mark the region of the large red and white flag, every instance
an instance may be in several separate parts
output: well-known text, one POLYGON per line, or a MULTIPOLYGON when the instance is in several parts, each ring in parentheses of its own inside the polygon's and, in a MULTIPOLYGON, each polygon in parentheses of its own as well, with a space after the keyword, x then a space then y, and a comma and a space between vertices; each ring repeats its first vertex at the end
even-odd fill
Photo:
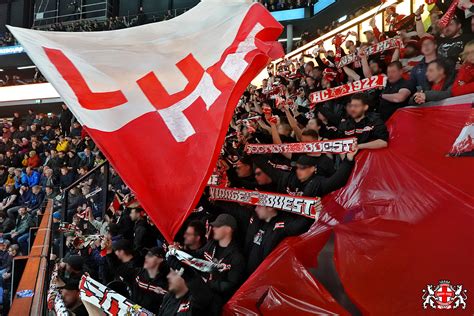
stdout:
POLYGON ((171 240, 198 200, 212 172, 236 104, 248 84, 267 64, 271 58, 282 57, 283 50, 276 40, 282 32, 282 27, 262 5, 246 0, 203 0, 193 9, 171 20, 117 31, 81 33, 46 32, 8 27, 47 79, 55 88, 136 196, 166 239, 171 240))

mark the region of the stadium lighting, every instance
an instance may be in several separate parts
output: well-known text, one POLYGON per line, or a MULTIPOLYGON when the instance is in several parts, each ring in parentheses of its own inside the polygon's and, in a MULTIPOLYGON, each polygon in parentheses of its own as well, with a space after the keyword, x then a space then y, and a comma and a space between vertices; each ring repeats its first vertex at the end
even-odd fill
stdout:
POLYGON ((21 66, 16 68, 19 70, 29 69, 36 68, 36 66, 34 65, 30 65, 32 66, 21 66))
MULTIPOLYGON (((286 42, 287 40, 285 37, 284 39, 280 39, 277 41, 282 42, 286 42)), ((297 37, 292 39, 295 41, 301 40, 301 37, 297 37)))
POLYGON ((340 23, 346 20, 347 19, 347 15, 345 15, 341 17, 338 19, 339 24, 340 23))
MULTIPOLYGON (((353 19, 348 21, 344 24, 334 29, 328 33, 320 37, 297 49, 286 55, 284 58, 293 58, 294 56, 299 54, 313 47, 318 41, 330 39, 335 35, 342 32, 347 29, 353 26, 357 25, 363 21, 369 19, 375 15, 375 14, 380 13, 388 7, 392 5, 397 3, 397 0, 388 0, 378 7, 370 10, 361 15, 358 16, 353 19)), ((280 58, 272 62, 275 64, 280 62, 284 59, 280 58)))

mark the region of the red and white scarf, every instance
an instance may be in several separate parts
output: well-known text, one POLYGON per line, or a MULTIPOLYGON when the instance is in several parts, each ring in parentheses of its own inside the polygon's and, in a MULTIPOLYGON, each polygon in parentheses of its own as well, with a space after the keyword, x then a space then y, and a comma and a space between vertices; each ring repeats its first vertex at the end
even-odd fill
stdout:
POLYGON ((98 308, 106 315, 136 315, 145 316, 154 314, 140 306, 135 304, 123 296, 88 276, 83 275, 80 282, 79 287, 81 300, 90 304, 98 308))
POLYGON ((347 138, 343 139, 327 140, 322 141, 303 143, 266 144, 247 144, 244 151, 248 154, 265 154, 288 153, 332 153, 341 154, 350 152, 357 141, 356 138, 347 138))
POLYGON ((322 207, 320 197, 305 197, 265 192, 253 191, 241 189, 214 187, 216 186, 210 186, 210 199, 233 202, 255 206, 263 206, 277 209, 317 220, 319 216, 322 207))
MULTIPOLYGON (((365 48, 367 56, 373 55, 379 53, 390 50, 403 47, 403 42, 399 39, 392 38, 365 48)), ((355 62, 360 60, 360 59, 357 53, 352 53, 354 54, 349 54, 342 57, 337 65, 338 68, 341 68, 355 62)))
POLYGON ((325 90, 319 91, 313 93, 309 96, 311 103, 319 103, 349 95, 356 93, 381 87, 385 87, 386 83, 386 77, 382 75, 378 75, 370 78, 365 78, 361 80, 339 86, 325 90))

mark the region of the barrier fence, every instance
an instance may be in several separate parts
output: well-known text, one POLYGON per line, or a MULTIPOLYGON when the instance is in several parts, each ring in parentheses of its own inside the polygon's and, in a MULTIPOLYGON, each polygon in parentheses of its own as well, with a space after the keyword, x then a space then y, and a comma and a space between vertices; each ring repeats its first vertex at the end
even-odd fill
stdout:
POLYGON ((53 200, 48 200, 45 207, 44 211, 28 256, 16 257, 13 262, 16 268, 15 261, 26 260, 23 271, 13 271, 12 276, 12 282, 10 295, 11 307, 9 315, 42 315, 44 310, 46 293, 49 283, 49 260, 52 236, 52 222, 53 200), (29 291, 30 294, 22 297, 18 297, 17 293, 29 291))

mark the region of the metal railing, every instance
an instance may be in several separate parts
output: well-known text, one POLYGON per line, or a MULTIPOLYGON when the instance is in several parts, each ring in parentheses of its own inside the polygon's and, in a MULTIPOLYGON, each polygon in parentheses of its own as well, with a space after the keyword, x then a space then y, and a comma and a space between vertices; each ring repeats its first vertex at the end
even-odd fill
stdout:
MULTIPOLYGON (((59 23, 65 27, 76 23, 91 22, 98 22, 103 23, 107 21, 108 17, 111 17, 109 8, 107 8, 107 14, 102 16, 90 16, 90 13, 96 13, 100 11, 99 9, 82 13, 74 13, 62 15, 58 15, 58 10, 43 11, 43 15, 47 15, 49 17, 36 18, 32 26, 38 29, 46 29, 52 25, 59 23)), ((173 18, 186 12, 192 8, 188 7, 186 8, 179 8, 167 10, 154 11, 150 12, 135 14, 130 14, 130 10, 126 15, 116 17, 122 21, 125 17, 126 27, 148 23, 157 22, 173 18), (141 23, 140 20, 145 20, 145 23, 141 23)), ((97 5, 98 4, 92 4, 88 6, 97 5)))
POLYGON ((9 315, 43 315, 46 307, 46 294, 49 286, 50 256, 52 237, 52 224, 53 200, 47 200, 41 220, 28 256, 19 257, 15 257, 14 264, 16 271, 12 271, 12 282, 10 292, 10 297, 11 307, 9 315), (29 296, 18 298, 16 292, 27 290, 32 292, 33 296, 29 296), (15 261, 21 264, 15 265, 15 261))
POLYGON ((59 14, 59 4, 57 4, 56 9, 50 10, 42 10, 42 2, 35 4, 34 14, 33 27, 47 26, 55 23, 72 22, 86 20, 104 20, 111 15, 112 10, 110 2, 107 0, 100 2, 89 4, 83 4, 83 0, 79 0, 76 8, 73 8, 74 12, 66 14, 59 14))
MULTIPOLYGON (((78 200, 83 196, 89 204, 94 206, 92 210, 92 214, 103 216, 107 208, 109 176, 110 168, 109 162, 106 159, 105 161, 96 166, 63 190, 63 198, 61 204, 61 222, 72 223, 72 214, 83 211, 82 206, 77 204, 78 200), (81 189, 81 193, 77 192, 81 189)), ((65 238, 61 232, 61 239, 59 253, 60 258, 64 257, 66 247, 65 238)))

